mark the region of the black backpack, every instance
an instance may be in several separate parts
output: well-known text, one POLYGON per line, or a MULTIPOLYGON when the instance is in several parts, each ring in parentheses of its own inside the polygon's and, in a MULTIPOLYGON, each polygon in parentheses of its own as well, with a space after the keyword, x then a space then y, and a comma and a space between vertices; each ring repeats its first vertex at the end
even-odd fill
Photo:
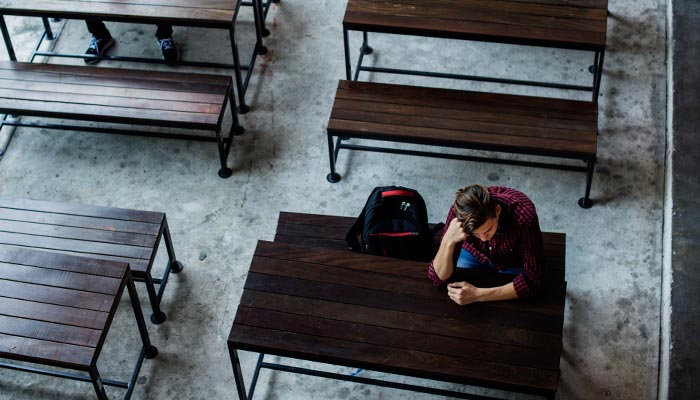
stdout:
POLYGON ((429 261, 432 257, 432 248, 433 232, 429 229, 426 206, 422 196, 415 190, 396 186, 376 187, 370 195, 364 208, 346 236, 345 240, 350 250, 372 254, 419 261, 429 261))

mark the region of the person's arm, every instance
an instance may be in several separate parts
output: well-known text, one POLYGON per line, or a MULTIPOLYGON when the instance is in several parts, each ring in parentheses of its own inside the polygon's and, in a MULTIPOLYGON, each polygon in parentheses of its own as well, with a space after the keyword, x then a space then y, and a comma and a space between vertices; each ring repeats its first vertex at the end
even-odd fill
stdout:
POLYGON ((494 301, 509 300, 518 298, 514 285, 512 282, 502 286, 490 288, 479 288, 467 282, 453 282, 448 285, 448 295, 456 304, 463 305, 478 302, 494 301))
POLYGON ((463 229, 460 221, 456 218, 452 218, 444 235, 443 236, 439 249, 432 264, 435 273, 441 281, 447 281, 454 271, 455 266, 455 262, 454 258, 455 250, 466 238, 466 234, 463 229))

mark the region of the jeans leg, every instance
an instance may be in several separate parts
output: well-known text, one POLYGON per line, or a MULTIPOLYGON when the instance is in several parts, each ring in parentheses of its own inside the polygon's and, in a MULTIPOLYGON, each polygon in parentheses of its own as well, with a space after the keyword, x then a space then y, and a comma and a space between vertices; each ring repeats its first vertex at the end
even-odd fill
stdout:
POLYGON ((462 248, 459 258, 458 257, 456 268, 468 269, 483 268, 487 268, 490 266, 487 264, 483 264, 478 260, 468 251, 462 248))
POLYGON ((100 39, 106 39, 112 36, 102 21, 93 19, 86 19, 86 23, 88 31, 92 34, 93 37, 100 39))
POLYGON ((172 37, 173 31, 172 26, 168 24, 157 24, 157 28, 156 35, 157 39, 161 40, 163 39, 172 37))

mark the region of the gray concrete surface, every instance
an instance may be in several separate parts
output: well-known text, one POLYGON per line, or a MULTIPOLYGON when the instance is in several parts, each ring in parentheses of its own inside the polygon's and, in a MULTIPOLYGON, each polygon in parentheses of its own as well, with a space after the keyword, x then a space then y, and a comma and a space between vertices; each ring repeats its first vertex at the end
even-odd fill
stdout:
MULTIPOLYGON (((328 169, 325 127, 338 79, 344 76, 341 24, 345 2, 334 0, 284 0, 268 16, 273 34, 265 41, 271 52, 259 62, 249 93, 251 112, 241 118, 247 133, 235 139, 230 161, 235 173, 226 181, 217 177, 217 156, 214 144, 19 128, 0 163, 0 195, 164 211, 168 216, 177 252, 186 269, 172 278, 162 304, 169 321, 159 326, 149 325, 153 343, 161 350, 157 359, 145 362, 134 399, 235 399, 235 389, 225 344, 257 239, 272 240, 279 210, 356 216, 374 185, 398 184, 418 189, 426 199, 431 221, 443 220, 457 188, 473 183, 511 186, 528 194, 537 205, 543 230, 567 232, 567 269, 568 291, 559 399, 656 399, 658 381, 664 161, 666 108, 665 37, 666 1, 611 1, 605 73, 602 80, 599 159, 592 190, 595 207, 581 210, 575 202, 583 194, 584 176, 578 173, 366 153, 341 153, 338 166, 344 180, 331 186, 325 179, 328 169)), ((590 53, 374 35, 370 39, 375 52, 367 61, 387 65, 420 65, 424 68, 589 83, 590 53)), ((425 399, 437 397, 266 371, 261 376, 256 399, 425 399)), ((91 385, 0 370, 0 399, 93 398, 91 385)), ((99 364, 104 376, 124 377, 137 352, 138 338, 124 298, 99 364)), ((540 89, 380 75, 364 75, 361 79, 586 99, 588 95, 540 89)), ((175 38, 190 58, 227 59, 225 38, 199 30, 176 28, 175 38)), ((150 27, 112 24, 121 54, 158 54, 150 27)), ((7 18, 17 46, 25 58, 41 25, 34 19, 7 18)), ((54 24, 61 32, 56 47, 83 51, 88 38, 81 21, 54 24)), ((242 51, 252 48, 251 10, 244 10, 239 31, 242 51)), ((249 380, 256 355, 242 353, 242 367, 249 380)), ((464 388, 469 391, 523 398, 528 397, 464 388)), ((350 368, 327 366, 329 370, 352 373, 350 368)), ((353 50, 359 46, 359 37, 354 37, 353 50)), ((132 68, 155 68, 142 65, 128 65, 132 68)), ((428 383, 453 389, 459 386, 428 383)), ((108 389, 115 398, 122 392, 108 389)), ((365 376, 383 376, 365 371, 365 376)))

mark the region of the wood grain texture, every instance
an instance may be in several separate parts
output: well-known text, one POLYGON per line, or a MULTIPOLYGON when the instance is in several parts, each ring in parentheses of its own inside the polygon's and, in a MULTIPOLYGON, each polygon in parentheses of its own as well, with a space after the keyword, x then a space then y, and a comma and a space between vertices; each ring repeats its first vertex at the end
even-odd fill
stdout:
POLYGON ((9 246, 0 246, 0 357, 15 360, 81 370, 87 370, 99 353, 119 302, 126 280, 131 279, 128 264, 104 261, 9 246))
POLYGON ((110 21, 145 23, 155 23, 164 22, 176 25, 194 26, 227 29, 236 20, 239 0, 110 0, 0 0, 0 11, 7 15, 40 16, 52 16, 73 19, 95 18, 110 21))
POLYGON ((589 102, 440 89, 377 83, 340 81, 327 128, 329 135, 365 139, 392 141, 470 149, 581 159, 587 160, 595 157, 597 150, 597 106, 589 102))
MULTIPOLYGON (((110 261, 129 263, 135 276, 142 278, 149 274, 158 244, 164 219, 164 213, 95 206, 85 206, 67 203, 0 197, 0 252, 13 246, 49 251, 55 254, 51 257, 58 257, 62 254, 83 256, 105 261, 100 272, 109 274, 110 261)), ((72 260, 72 264, 63 265, 63 269, 73 268, 74 273, 85 266, 81 263, 72 260)), ((18 264, 29 265, 33 262, 41 262, 41 257, 34 255, 34 261, 16 260, 18 264)), ((89 268, 100 268, 101 264, 92 260, 89 268)))
MULTIPOLYGON (((544 297, 535 300, 486 303, 458 306, 449 300, 442 289, 433 287, 426 275, 427 264, 324 248, 258 241, 237 314, 229 338, 229 345, 235 348, 439 380, 531 393, 550 394, 555 392, 558 384, 565 296, 563 273, 558 275, 560 280, 544 297)), ((335 245, 339 237, 352 223, 354 218, 291 213, 280 213, 277 238, 300 237, 304 240, 329 236, 335 245)), ((566 241, 562 234, 547 234, 545 240, 554 252, 560 252, 566 241)))
POLYGON ((231 86, 231 78, 225 76, 96 68, 43 64, 34 64, 11 62, 0 62, 0 111, 21 115, 80 120, 97 120, 101 122, 187 128, 217 131, 220 127, 231 86))
POLYGON ((346 29, 410 35, 484 41, 503 43, 589 50, 603 50, 606 45, 607 17, 607 1, 552 1, 518 0, 514 1, 456 0, 437 0, 427 3, 420 0, 349 0, 343 22, 346 29))

